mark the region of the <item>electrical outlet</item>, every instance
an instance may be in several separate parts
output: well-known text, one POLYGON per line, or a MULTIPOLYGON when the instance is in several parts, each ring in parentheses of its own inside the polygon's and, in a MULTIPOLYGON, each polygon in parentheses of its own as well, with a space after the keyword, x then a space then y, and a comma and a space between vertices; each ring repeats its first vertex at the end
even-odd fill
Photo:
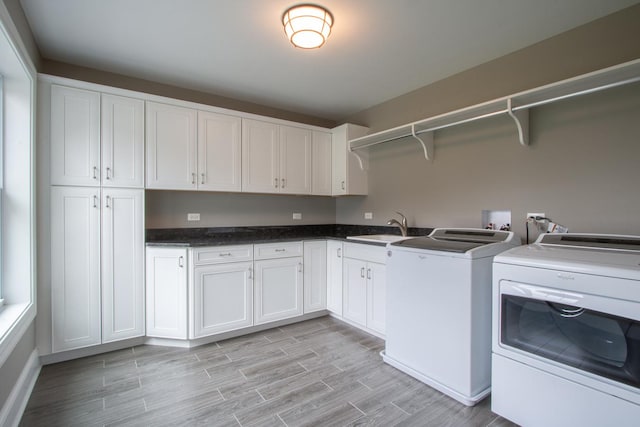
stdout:
POLYGON ((294 212, 292 217, 294 221, 295 220, 301 220, 302 218, 302 213, 298 213, 294 212))
POLYGON ((537 218, 535 217, 545 218, 546 216, 546 214, 544 213, 527 213, 527 219, 530 218, 537 218))
POLYGON ((371 212, 365 212, 364 215, 364 219, 370 220, 373 219, 373 213, 371 212))
POLYGON ((190 221, 200 221, 200 214, 198 213, 188 213, 187 216, 187 220, 190 221))

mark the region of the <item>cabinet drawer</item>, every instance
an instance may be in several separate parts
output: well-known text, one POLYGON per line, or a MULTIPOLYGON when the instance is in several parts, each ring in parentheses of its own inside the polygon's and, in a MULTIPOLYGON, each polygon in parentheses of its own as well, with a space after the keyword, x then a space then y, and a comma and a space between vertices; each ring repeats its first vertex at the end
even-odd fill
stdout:
POLYGON ((249 261, 253 261, 253 245, 242 245, 238 246, 231 246, 211 247, 192 249, 192 255, 193 265, 200 265, 224 263, 232 262, 249 261))
POLYGON ((282 258, 302 256, 303 252, 303 247, 302 242, 286 242, 280 243, 259 244, 255 245, 255 260, 265 259, 282 258))
POLYGON ((344 257, 363 260, 370 262, 374 262, 382 264, 386 264, 386 247, 365 244, 345 243, 343 249, 344 253, 344 257))

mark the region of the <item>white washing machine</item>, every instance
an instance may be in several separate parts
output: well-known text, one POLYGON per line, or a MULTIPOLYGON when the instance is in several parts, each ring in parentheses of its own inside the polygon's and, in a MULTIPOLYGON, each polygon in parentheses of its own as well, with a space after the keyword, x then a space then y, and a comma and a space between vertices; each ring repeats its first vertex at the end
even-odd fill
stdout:
POLYGON ((432 231, 429 236, 403 240, 388 245, 387 276, 387 306, 386 347, 382 355, 385 362, 469 406, 474 405, 490 393, 491 333, 491 295, 492 263, 494 255, 520 244, 513 232, 480 229, 440 228, 432 231))
POLYGON ((547 234, 539 237, 535 244, 509 250, 494 259, 493 276, 494 311, 493 315, 492 411, 523 426, 563 427, 568 426, 640 426, 640 236, 577 234, 547 234))

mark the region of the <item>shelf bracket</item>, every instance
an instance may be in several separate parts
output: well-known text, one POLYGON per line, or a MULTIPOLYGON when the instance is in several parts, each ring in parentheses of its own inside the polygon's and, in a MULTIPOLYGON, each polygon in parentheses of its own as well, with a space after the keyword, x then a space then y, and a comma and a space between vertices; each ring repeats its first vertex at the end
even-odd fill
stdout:
POLYGON ((415 126, 414 123, 411 127, 412 132, 412 136, 420 143, 423 148, 425 159, 428 161, 432 161, 434 152, 434 139, 432 131, 428 132, 422 137, 418 136, 415 130, 415 126))
POLYGON ((365 163, 362 158, 353 148, 349 147, 349 152, 354 155, 357 159, 359 163, 360 168, 363 172, 364 171, 368 168, 365 167, 365 163))
POLYGON ((514 121, 516 125, 518 131, 519 143, 523 146, 529 146, 529 109, 524 109, 517 111, 513 111, 512 104, 512 100, 510 97, 507 101, 507 112, 514 121))

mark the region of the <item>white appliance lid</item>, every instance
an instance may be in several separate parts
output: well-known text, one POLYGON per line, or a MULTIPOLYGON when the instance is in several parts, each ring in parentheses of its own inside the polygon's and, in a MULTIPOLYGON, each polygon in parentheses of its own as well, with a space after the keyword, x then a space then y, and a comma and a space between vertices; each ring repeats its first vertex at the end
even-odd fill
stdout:
POLYGON ((640 236, 568 233, 570 234, 546 234, 539 237, 534 244, 513 248, 494 257, 494 263, 521 265, 530 267, 579 272, 583 273, 640 280, 640 236))
POLYGON ((436 228, 427 236, 408 239, 392 243, 390 246, 436 251, 458 253, 467 253, 483 246, 499 243, 509 242, 513 240, 514 234, 511 232, 480 229, 464 228, 436 228))

